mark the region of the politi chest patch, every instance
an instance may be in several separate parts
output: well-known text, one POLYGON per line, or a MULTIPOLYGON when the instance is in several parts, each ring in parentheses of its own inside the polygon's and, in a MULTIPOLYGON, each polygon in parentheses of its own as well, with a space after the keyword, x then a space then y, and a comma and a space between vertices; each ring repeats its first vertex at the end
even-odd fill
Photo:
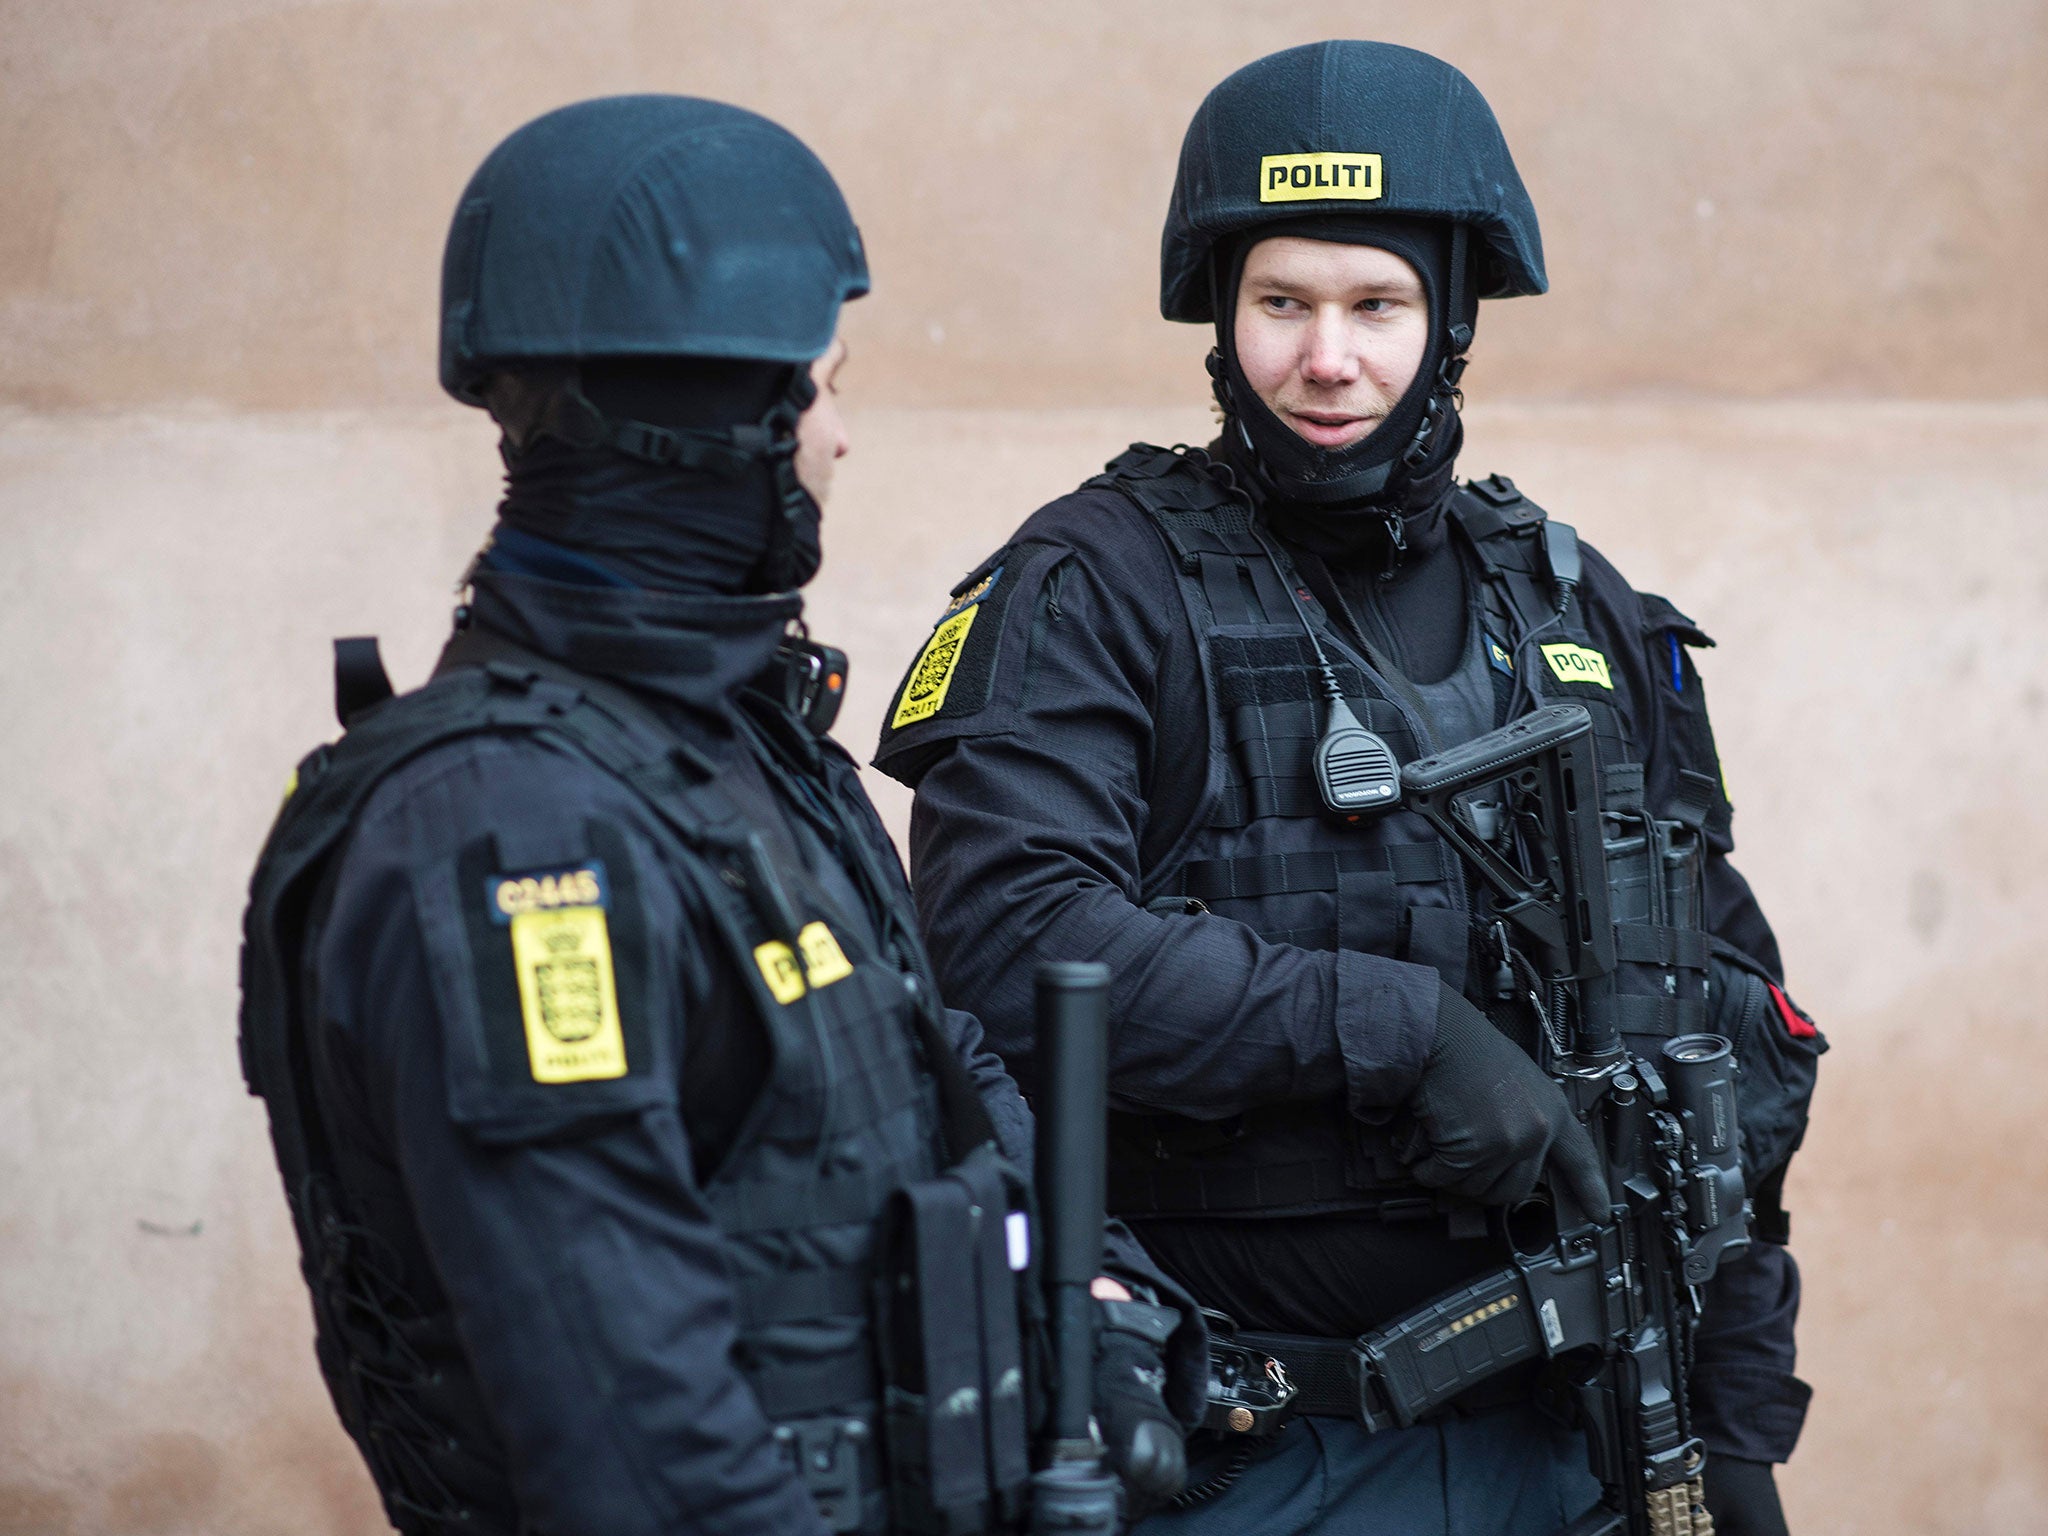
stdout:
POLYGON ((766 942, 754 948, 754 959, 769 990, 777 1002, 787 1006, 814 989, 821 989, 852 974, 854 968, 825 922, 815 920, 804 926, 797 936, 797 951, 778 939, 766 942))
POLYGON ((1573 643, 1553 643, 1540 646, 1540 650, 1555 678, 1562 683, 1590 684, 1611 692, 1613 687, 1608 660, 1601 652, 1573 643))

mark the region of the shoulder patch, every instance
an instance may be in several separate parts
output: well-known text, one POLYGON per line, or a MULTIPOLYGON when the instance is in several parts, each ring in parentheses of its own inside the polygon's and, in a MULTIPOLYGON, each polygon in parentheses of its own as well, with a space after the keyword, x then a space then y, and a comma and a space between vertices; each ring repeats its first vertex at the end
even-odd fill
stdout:
POLYGON ((627 1066, 606 916, 600 907, 581 907, 517 914, 511 921, 511 938, 531 1069, 536 1082, 563 1083, 625 1076, 627 1066))
POLYGON ((927 736, 931 728, 978 715, 997 700, 998 671, 1022 661, 1012 604, 1031 600, 1062 553, 1057 545, 1034 539, 1004 545, 954 587, 939 618, 899 684, 884 719, 879 752, 886 756, 902 732, 910 731, 912 742, 927 736))
POLYGON ((607 912, 609 903, 602 862, 593 859, 568 867, 524 873, 494 875, 485 880, 487 910, 493 923, 507 927, 530 1072, 535 1082, 557 1084, 623 1077, 628 1070, 607 912))
POLYGON ((496 836, 485 835, 461 850, 446 888, 468 963, 462 984, 451 971, 448 984, 450 1108, 455 1120, 488 1139, 521 1139, 673 1097, 674 1077, 661 1069, 668 1050, 654 1036, 656 1016, 666 1017, 669 983, 656 983, 650 961, 648 922, 632 851, 615 828, 595 820, 551 838, 573 862, 526 864, 496 836), (663 1002, 657 1007, 652 989, 659 985, 663 1002))
POLYGON ((894 730, 934 716, 943 706, 967 638, 979 610, 972 604, 953 612, 938 625, 913 664, 889 723, 894 730))

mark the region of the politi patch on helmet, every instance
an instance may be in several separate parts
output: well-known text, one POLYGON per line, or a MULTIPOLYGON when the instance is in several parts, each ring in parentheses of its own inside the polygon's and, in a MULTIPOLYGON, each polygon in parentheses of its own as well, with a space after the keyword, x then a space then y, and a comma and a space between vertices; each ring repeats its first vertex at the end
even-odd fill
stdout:
POLYGON ((1552 672, 1559 682, 1589 684, 1611 691, 1613 687, 1607 658, 1598 651, 1572 643, 1543 644, 1540 649, 1552 672))
POLYGON ((1382 155, 1373 153, 1314 152, 1263 156, 1260 162, 1259 200, 1263 203, 1320 200, 1378 201, 1383 195, 1382 155))
POLYGON ((943 706, 955 670, 980 607, 975 602, 938 624, 911 670, 890 721, 896 730, 936 714, 943 706))

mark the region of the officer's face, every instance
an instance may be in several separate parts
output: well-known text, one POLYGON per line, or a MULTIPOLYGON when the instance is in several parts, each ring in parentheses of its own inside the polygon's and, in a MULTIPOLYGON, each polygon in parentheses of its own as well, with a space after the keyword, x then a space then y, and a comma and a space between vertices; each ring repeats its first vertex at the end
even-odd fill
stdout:
POLYGON ((1380 248, 1281 235, 1258 242, 1247 257, 1241 277, 1234 325, 1238 359, 1246 380, 1275 416, 1308 442, 1329 449, 1346 448, 1365 439, 1394 408, 1415 377, 1428 345, 1429 324, 1426 294, 1419 275, 1405 259, 1380 248))
POLYGON ((848 355, 845 341, 835 338, 830 348, 810 366, 812 379, 817 388, 817 396, 799 419, 796 430, 795 470, 801 483, 822 509, 827 500, 837 459, 847 454, 850 444, 837 399, 838 376, 848 355))

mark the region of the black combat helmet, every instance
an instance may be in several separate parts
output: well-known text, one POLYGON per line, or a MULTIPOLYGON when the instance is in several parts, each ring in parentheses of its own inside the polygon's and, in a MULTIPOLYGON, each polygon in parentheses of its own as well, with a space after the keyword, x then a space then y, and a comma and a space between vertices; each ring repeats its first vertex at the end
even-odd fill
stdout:
POLYGON ((1537 220, 1493 113, 1477 89, 1458 69, 1423 52, 1384 43, 1339 40, 1286 49, 1239 69, 1210 91, 1188 127, 1161 242, 1161 311, 1168 320, 1216 323, 1219 343, 1210 365, 1229 434, 1268 488, 1293 504, 1328 510, 1378 508, 1398 545, 1397 508, 1447 487, 1458 440, 1457 389, 1479 299, 1541 293, 1547 288, 1537 220), (1272 415, 1245 382, 1237 365, 1232 314, 1239 272, 1251 245, 1268 233, 1382 246, 1416 266, 1429 295, 1432 341, 1413 385, 1376 432, 1347 449, 1327 450, 1305 442, 1272 415))
POLYGON ((766 590, 791 590, 817 568, 819 506, 795 473, 796 423, 817 393, 807 366, 830 347, 842 303, 869 291, 863 243, 838 187, 820 160, 790 132, 749 110, 697 98, 650 94, 591 100, 552 111, 511 134, 481 165, 460 199, 443 260, 440 377, 456 399, 486 407, 502 426, 510 486, 502 517, 521 513, 521 472, 550 441, 763 491, 774 508, 756 575, 766 590))
POLYGON ((550 112, 513 133, 483 163, 461 196, 444 256, 440 372, 444 386, 466 404, 484 404, 478 384, 492 372, 525 359, 702 357, 808 364, 830 345, 841 303, 868 292, 869 278, 860 236, 832 175, 809 149, 777 123, 735 106, 682 96, 636 95, 586 101, 550 112))
POLYGON ((1479 91, 1456 67, 1423 52, 1391 44, 1339 40, 1286 49, 1246 65, 1215 86, 1198 109, 1185 136, 1162 242, 1160 311, 1168 320, 1202 322, 1214 320, 1208 266, 1218 240, 1261 224, 1319 214, 1406 214, 1466 224, 1483 237, 1477 296, 1491 298, 1539 294, 1547 289, 1537 218, 1492 111, 1479 91))

